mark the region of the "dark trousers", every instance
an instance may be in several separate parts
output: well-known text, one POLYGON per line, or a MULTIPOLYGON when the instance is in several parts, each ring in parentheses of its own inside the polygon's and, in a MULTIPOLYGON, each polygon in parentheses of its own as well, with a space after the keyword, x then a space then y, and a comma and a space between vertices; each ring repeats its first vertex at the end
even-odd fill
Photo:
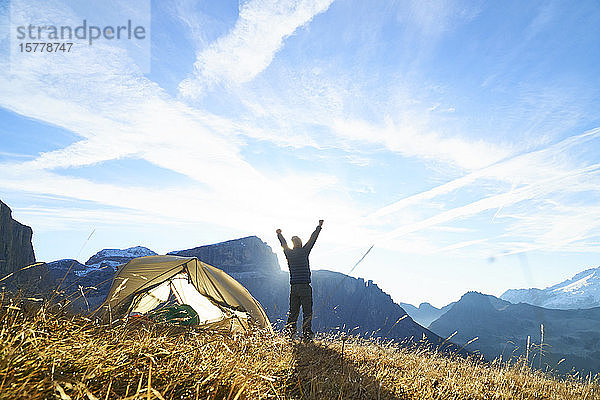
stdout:
POLYGON ((302 284, 291 284, 290 293, 290 302, 289 300, 290 308, 286 328, 290 334, 294 334, 297 329, 297 321, 301 307, 302 307, 303 317, 302 330, 304 335, 312 336, 311 321, 312 323, 312 287, 307 282, 302 284))

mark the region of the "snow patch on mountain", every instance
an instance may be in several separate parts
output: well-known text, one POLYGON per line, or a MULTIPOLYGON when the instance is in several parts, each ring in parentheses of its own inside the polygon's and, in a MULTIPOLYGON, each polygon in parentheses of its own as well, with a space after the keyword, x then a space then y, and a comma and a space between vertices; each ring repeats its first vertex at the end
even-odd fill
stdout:
POLYGON ((107 268, 111 268, 114 272, 121 265, 126 263, 134 258, 146 256, 157 255, 154 251, 142 246, 137 246, 125 249, 103 249, 88 259, 85 264, 86 268, 76 271, 77 276, 84 276, 93 271, 101 270, 107 268))
POLYGON ((86 263, 87 266, 95 262, 92 260, 99 259, 122 258, 131 258, 131 259, 144 256, 157 255, 154 251, 142 246, 136 246, 131 248, 123 249, 104 249, 100 251, 90 258, 86 263))
POLYGON ((594 283, 592 278, 595 276, 595 272, 591 273, 583 278, 576 281, 565 286, 554 289, 553 292, 569 292, 574 294, 578 293, 582 293, 582 291, 586 289, 584 288, 591 285, 594 283))
POLYGON ((577 274, 571 278, 560 283, 544 289, 530 288, 532 289, 512 289, 505 292, 501 298, 512 303, 526 303, 552 309, 583 309, 587 308, 600 307, 600 267, 585 270, 577 274))

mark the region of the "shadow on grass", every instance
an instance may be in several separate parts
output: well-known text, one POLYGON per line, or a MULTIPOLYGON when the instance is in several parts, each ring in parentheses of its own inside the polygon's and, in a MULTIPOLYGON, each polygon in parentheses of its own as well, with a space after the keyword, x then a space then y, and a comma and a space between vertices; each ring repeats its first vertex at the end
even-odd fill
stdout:
POLYGON ((288 384, 288 393, 296 398, 303 399, 363 399, 367 400, 402 399, 408 398, 404 394, 396 395, 382 387, 377 379, 370 374, 361 373, 352 362, 342 356, 341 353, 317 343, 294 343, 293 351, 296 362, 295 370, 288 384))

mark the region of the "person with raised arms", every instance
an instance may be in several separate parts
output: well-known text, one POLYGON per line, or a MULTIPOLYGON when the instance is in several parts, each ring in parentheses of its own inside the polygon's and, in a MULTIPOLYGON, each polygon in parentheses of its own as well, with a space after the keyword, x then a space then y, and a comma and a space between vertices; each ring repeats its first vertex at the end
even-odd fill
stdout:
POLYGON ((286 325, 286 329, 291 338, 297 332, 297 321, 301 306, 303 314, 302 332, 304 340, 311 340, 314 334, 312 331, 312 310, 313 302, 311 282, 311 275, 309 261, 309 255, 318 237, 323 225, 324 220, 319 220, 318 225, 305 245, 303 247, 301 239, 297 236, 293 236, 291 239, 293 247, 289 248, 286 241, 281 232, 281 228, 276 230, 277 236, 283 248, 288 265, 290 276, 290 290, 289 311, 286 325))

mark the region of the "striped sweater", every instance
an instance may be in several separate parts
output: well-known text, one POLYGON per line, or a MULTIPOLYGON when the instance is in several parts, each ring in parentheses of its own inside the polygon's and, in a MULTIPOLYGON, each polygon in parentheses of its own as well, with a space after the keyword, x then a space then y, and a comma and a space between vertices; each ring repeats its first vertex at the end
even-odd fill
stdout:
POLYGON ((310 276, 311 276, 309 261, 309 255, 314 245, 321 230, 321 226, 317 226, 317 227, 306 244, 299 248, 289 248, 285 239, 281 233, 278 234, 278 238, 284 250, 284 253, 287 260, 290 273, 290 284, 309 283, 311 282, 310 276))

